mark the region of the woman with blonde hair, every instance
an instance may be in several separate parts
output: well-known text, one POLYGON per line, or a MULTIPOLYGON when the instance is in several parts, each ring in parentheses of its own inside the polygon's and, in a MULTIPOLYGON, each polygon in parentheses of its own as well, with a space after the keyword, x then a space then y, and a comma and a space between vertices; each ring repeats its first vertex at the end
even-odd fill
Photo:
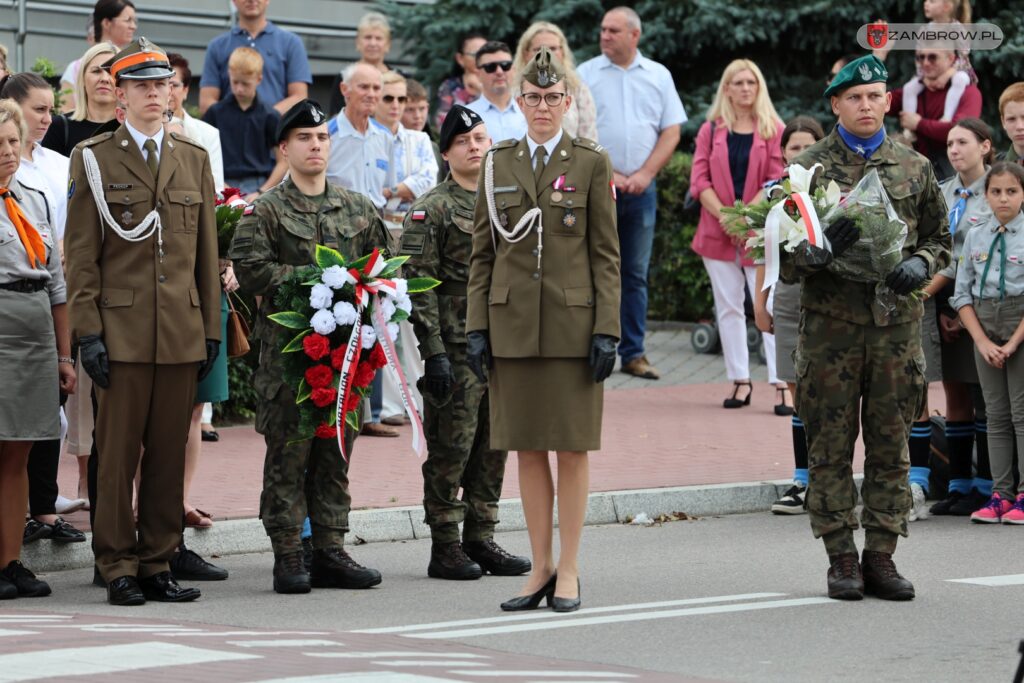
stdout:
POLYGON ((597 141, 596 105, 589 88, 577 75, 574 56, 561 29, 555 24, 543 20, 533 23, 523 34, 517 46, 514 63, 515 73, 521 73, 529 61, 539 52, 541 47, 547 47, 561 62, 565 68, 567 91, 571 97, 571 104, 563 119, 563 129, 572 137, 582 137, 597 141))
MULTIPOLYGON (((754 62, 738 58, 727 66, 721 78, 715 98, 698 133, 690 182, 690 192, 701 204, 700 220, 691 248, 702 257, 712 284, 716 317, 728 376, 735 386, 731 396, 722 403, 724 408, 739 408, 750 404, 752 392, 749 369, 745 311, 745 286, 755 293, 755 267, 740 238, 731 238, 723 228, 722 206, 732 206, 737 199, 748 204, 762 199, 764 183, 781 176, 783 169, 780 139, 784 126, 771 102, 763 74, 754 62)), ((785 403, 785 385, 776 378, 774 338, 766 333, 764 339, 769 379, 785 403)))
POLYGON ((81 58, 74 88, 76 105, 73 113, 56 116, 42 141, 42 146, 69 157, 71 152, 78 143, 93 136, 98 128, 115 119, 117 102, 114 90, 114 82, 109 73, 103 66, 119 49, 110 42, 101 42, 89 48, 81 58))

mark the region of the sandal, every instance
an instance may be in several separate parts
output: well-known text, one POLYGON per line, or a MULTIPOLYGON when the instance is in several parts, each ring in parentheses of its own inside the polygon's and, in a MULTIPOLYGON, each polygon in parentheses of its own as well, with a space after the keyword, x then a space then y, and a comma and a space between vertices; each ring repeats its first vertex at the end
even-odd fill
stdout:
POLYGON ((213 521, 211 515, 197 508, 193 508, 185 513, 184 517, 185 525, 192 528, 208 528, 213 526, 213 521))
POLYGON ((790 416, 794 414, 795 410, 791 403, 787 403, 786 399, 786 395, 789 391, 789 387, 783 386, 785 387, 776 387, 777 394, 780 394, 779 399, 779 403, 774 406, 774 411, 777 416, 790 416))
POLYGON ((729 409, 739 408, 750 405, 752 393, 752 384, 749 380, 744 382, 735 382, 733 395, 723 401, 723 407, 729 409), (746 386, 749 390, 744 399, 738 399, 737 396, 740 388, 746 386))

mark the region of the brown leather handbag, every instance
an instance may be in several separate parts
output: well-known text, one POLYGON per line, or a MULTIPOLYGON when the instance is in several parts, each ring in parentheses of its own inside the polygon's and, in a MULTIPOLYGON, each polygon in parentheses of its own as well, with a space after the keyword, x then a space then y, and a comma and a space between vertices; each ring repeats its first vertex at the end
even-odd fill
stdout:
POLYGON ((248 341, 248 337, 250 333, 249 325, 246 320, 235 308, 230 293, 228 299, 229 309, 227 321, 227 354, 229 358, 236 358, 244 356, 250 351, 250 345, 248 341))

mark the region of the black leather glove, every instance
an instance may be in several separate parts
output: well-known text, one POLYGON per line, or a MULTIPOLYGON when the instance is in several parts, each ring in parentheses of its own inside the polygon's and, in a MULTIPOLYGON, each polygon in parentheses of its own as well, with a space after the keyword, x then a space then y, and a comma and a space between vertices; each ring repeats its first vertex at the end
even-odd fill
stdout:
POLYGON ((109 387, 109 362, 108 353, 102 338, 97 335, 88 335, 79 339, 80 358, 82 366, 96 385, 105 389, 109 387))
POLYGON ((220 341, 206 339, 206 352, 207 356, 206 360, 201 362, 199 367, 198 378, 201 381, 206 378, 213 368, 214 362, 218 354, 220 345, 220 341))
POLYGON ((437 399, 445 399, 450 393, 455 380, 452 366, 449 358, 444 352, 431 357, 425 360, 424 389, 437 399))
POLYGON ((617 338, 602 334, 596 334, 592 336, 589 362, 593 371, 594 381, 598 383, 603 382, 613 371, 615 361, 617 338))
POLYGON ((860 237, 860 230, 853 220, 844 217, 838 219, 825 229, 824 234, 829 242, 833 256, 837 258, 857 242, 860 237))
POLYGON ((488 337, 486 332, 480 331, 473 331, 466 334, 467 342, 467 362, 471 370, 481 382, 487 383, 487 376, 484 368, 491 368, 491 351, 488 337))
POLYGON ((886 278, 885 283, 895 294, 902 296, 909 295, 920 287, 928 277, 928 265, 923 258, 916 256, 910 256, 902 261, 886 278))

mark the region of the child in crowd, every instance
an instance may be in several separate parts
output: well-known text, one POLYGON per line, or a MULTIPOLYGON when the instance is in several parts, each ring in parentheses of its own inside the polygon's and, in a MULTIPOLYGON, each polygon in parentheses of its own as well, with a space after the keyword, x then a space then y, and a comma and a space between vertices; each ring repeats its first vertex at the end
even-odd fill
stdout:
POLYGON ((264 61, 258 50, 247 47, 238 47, 229 56, 228 67, 231 93, 209 108, 203 117, 203 121, 219 129, 224 163, 225 182, 227 186, 241 189, 247 202, 252 202, 262 193, 269 190, 283 179, 287 166, 283 159, 275 163, 273 150, 277 147, 276 131, 280 115, 267 103, 261 102, 257 95, 257 89, 262 80, 264 61))
POLYGON ((975 342, 975 359, 987 410, 989 453, 994 482, 992 497, 985 506, 971 515, 972 522, 989 523, 1024 524, 1024 476, 1014 490, 1013 463, 1014 431, 1017 441, 1020 474, 1024 475, 1024 355, 1016 352, 1024 339, 1024 216, 1020 213, 1024 200, 1024 168, 1014 163, 998 162, 992 166, 985 183, 985 195, 993 215, 989 221, 971 230, 966 236, 956 277, 956 289, 951 304, 959 312, 960 320, 975 342))
MULTIPOLYGON (((977 77, 970 63, 969 56, 970 48, 968 44, 958 45, 954 65, 957 69, 951 79, 950 86, 946 96, 942 121, 952 121, 960 100, 969 84, 977 84, 977 77)), ((970 0, 924 0, 923 6, 925 17, 929 19, 929 28, 944 25, 949 28, 962 28, 964 24, 970 23, 971 13, 970 0)), ((924 89, 920 68, 918 72, 903 86, 903 111, 916 112, 918 97, 924 89)))

